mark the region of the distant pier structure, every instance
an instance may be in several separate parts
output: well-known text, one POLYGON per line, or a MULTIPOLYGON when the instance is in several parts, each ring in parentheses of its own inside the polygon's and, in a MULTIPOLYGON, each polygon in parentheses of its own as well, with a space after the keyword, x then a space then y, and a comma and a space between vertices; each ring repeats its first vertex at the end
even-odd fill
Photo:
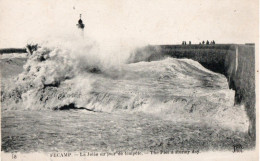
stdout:
POLYGON ((80 34, 83 39, 84 37, 84 28, 85 26, 81 18, 81 13, 80 15, 80 19, 78 20, 78 24, 76 24, 79 30, 80 30, 80 34))

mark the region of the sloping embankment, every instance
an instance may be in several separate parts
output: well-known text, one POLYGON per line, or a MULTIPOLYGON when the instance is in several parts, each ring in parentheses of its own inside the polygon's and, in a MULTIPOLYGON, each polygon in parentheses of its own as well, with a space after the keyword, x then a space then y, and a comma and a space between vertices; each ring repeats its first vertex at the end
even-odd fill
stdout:
POLYGON ((256 131, 255 128, 256 120, 255 105, 256 101, 255 92, 255 47, 247 45, 223 44, 218 45, 168 45, 148 46, 144 48, 137 49, 136 52, 130 60, 130 62, 137 62, 140 60, 145 60, 150 61, 159 59, 166 56, 170 56, 176 58, 187 58, 192 59, 199 62, 206 68, 215 72, 223 74, 227 77, 229 85, 231 89, 235 90, 235 104, 244 104, 246 108, 250 121, 249 133, 255 141, 255 135, 256 131))

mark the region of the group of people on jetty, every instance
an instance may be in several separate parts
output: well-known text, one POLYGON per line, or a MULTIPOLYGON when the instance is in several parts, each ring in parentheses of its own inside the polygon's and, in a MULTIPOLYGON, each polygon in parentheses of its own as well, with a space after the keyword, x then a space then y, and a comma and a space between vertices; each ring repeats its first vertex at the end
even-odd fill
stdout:
MULTIPOLYGON (((216 44, 215 43, 215 41, 214 40, 210 42, 207 40, 206 43, 203 39, 203 41, 198 44, 201 45, 206 45, 204 44, 209 45, 211 44, 212 45, 216 44)), ((182 45, 187 45, 187 42, 186 41, 182 41, 182 45)), ((191 45, 191 41, 189 41, 189 45, 191 45)))

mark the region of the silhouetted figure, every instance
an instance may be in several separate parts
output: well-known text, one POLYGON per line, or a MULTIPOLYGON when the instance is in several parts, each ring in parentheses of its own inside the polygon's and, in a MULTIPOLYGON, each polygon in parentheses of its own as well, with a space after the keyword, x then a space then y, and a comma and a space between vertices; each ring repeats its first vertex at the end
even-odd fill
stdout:
POLYGON ((205 41, 202 41, 203 46, 205 43, 205 41))
POLYGON ((186 41, 184 41, 184 45, 186 45, 186 41))
POLYGON ((206 45, 209 45, 209 41, 207 39, 206 45))
POLYGON ((189 41, 189 45, 191 45, 191 41, 189 41))
POLYGON ((85 25, 84 25, 82 20, 81 19, 81 13, 80 15, 80 19, 78 21, 78 25, 77 23, 78 28, 83 29, 84 29, 85 25))
POLYGON ((80 35, 83 39, 84 37, 84 28, 85 26, 82 20, 81 19, 81 13, 80 15, 80 19, 78 20, 78 24, 77 25, 80 31, 80 35))
POLYGON ((215 44, 215 43, 214 39, 212 43, 215 44))
POLYGON ((184 45, 184 41, 182 41, 182 45, 184 45))

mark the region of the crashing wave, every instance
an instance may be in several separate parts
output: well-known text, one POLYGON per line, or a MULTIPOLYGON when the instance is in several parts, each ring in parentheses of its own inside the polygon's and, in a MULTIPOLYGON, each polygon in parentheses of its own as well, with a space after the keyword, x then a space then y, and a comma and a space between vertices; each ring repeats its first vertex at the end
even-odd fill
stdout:
POLYGON ((3 110, 18 109, 42 110, 49 109, 55 110, 60 109, 85 109, 90 111, 103 112, 114 112, 121 111, 150 113, 172 120, 186 120, 199 121, 205 118, 209 118, 221 122, 227 122, 231 123, 240 120, 244 127, 248 121, 243 107, 238 107, 234 106, 234 91, 228 89, 227 79, 222 75, 214 73, 201 66, 198 62, 187 59, 180 59, 168 58, 158 61, 146 62, 139 60, 135 63, 123 63, 114 65, 109 62, 105 62, 93 53, 99 51, 91 46, 88 46, 81 50, 73 50, 62 48, 42 46, 29 57, 27 62, 24 66, 24 71, 20 74, 15 82, 15 86, 3 89, 1 101, 3 110), (240 115, 239 119, 236 117, 240 115))

